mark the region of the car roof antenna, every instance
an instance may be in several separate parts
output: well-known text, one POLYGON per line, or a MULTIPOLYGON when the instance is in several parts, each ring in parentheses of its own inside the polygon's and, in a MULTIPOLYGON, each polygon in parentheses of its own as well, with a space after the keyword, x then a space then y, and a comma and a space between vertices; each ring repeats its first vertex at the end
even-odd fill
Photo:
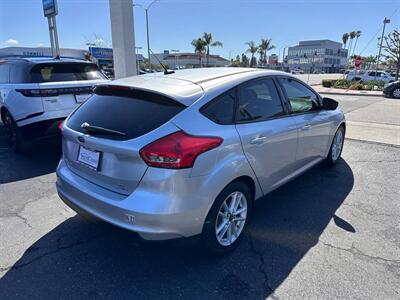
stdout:
MULTIPOLYGON (((156 55, 153 52, 150 48, 149 49, 151 53, 156 59, 162 67, 164 71, 164 75, 174 74, 175 72, 172 70, 168 70, 165 65, 163 65, 156 55)), ((149 63, 150 61, 150 56, 149 58, 149 63)))

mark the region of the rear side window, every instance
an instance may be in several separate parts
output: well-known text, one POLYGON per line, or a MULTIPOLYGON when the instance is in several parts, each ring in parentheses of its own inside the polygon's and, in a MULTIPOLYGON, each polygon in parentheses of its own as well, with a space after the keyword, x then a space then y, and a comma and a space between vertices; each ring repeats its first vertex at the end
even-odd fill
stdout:
POLYGON ((9 83, 9 65, 7 64, 0 64, 0 83, 9 83))
POLYGON ((177 114, 183 110, 186 106, 174 100, 164 96, 152 93, 135 90, 123 91, 110 91, 105 89, 100 91, 97 90, 95 95, 94 95, 72 114, 67 124, 67 126, 78 132, 87 133, 104 138, 122 140, 133 139, 149 132, 157 128, 168 121, 177 114), (107 134, 100 132, 89 132, 80 126, 85 122, 91 125, 124 133, 126 136, 107 134))
POLYGON ((77 81, 88 80, 105 79, 105 76, 103 75, 95 64, 81 63, 45 63, 41 64, 38 64, 33 67, 30 72, 31 78, 31 82, 36 83, 48 82, 69 81, 77 81))
POLYGON ((225 93, 217 97, 213 100, 208 103, 200 109, 200 112, 208 118, 218 124, 224 125, 233 124, 234 122, 235 93, 235 89, 225 93))
POLYGON ((238 122, 261 121, 280 116, 285 114, 283 108, 282 104, 274 83, 271 78, 262 79, 247 83, 239 88, 239 106, 236 114, 238 122))

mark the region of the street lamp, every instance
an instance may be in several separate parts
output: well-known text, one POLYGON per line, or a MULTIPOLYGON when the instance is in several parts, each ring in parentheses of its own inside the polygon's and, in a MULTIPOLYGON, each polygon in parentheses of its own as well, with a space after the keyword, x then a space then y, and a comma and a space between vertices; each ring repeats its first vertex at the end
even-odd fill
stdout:
POLYGON ((133 2, 133 6, 137 6, 141 7, 145 10, 146 22, 147 42, 147 46, 148 58, 148 66, 150 71, 151 71, 151 67, 150 50, 149 32, 148 17, 148 11, 153 4, 160 0, 153 0, 145 9, 142 5, 138 4, 134 4, 133 2))

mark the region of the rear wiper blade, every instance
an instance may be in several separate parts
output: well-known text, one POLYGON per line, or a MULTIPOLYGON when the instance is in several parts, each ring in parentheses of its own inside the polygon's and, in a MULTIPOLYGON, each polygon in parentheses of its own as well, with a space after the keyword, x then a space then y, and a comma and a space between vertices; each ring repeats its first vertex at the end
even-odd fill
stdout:
POLYGON ((110 129, 98 126, 90 125, 89 123, 85 122, 82 125, 81 123, 81 128, 85 129, 87 132, 100 133, 108 134, 113 135, 125 136, 127 135, 126 133, 110 129))

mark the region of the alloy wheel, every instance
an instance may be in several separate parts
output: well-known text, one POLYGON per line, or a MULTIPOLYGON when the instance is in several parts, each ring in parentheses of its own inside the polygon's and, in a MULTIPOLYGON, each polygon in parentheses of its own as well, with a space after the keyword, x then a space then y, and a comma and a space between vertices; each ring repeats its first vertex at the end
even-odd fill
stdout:
POLYGON ((343 130, 341 129, 339 129, 336 134, 333 141, 331 155, 332 160, 336 161, 339 157, 340 156, 343 145, 343 130))
POLYGON ((397 88, 393 90, 393 97, 398 98, 400 98, 400 88, 397 88))
POLYGON ((217 240, 222 246, 230 246, 235 242, 242 232, 246 222, 247 214, 247 200, 245 196, 242 192, 237 191, 232 193, 225 199, 220 208, 218 213, 217 218, 215 225, 215 232, 217 240))

